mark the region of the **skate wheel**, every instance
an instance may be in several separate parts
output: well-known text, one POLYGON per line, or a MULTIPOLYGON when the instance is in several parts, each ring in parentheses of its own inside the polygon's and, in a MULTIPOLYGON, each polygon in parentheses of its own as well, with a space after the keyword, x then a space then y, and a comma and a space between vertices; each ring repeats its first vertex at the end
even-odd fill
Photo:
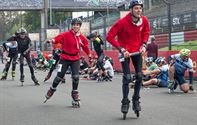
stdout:
POLYGON ((46 103, 48 99, 44 99, 46 100, 42 103, 46 103))
POLYGON ((23 86, 23 82, 21 82, 21 86, 23 86))
POLYGON ((140 116, 139 111, 135 111, 136 116, 139 117, 140 116))
POLYGON ((174 90, 168 89, 168 93, 171 94, 173 91, 174 90))
POLYGON ((80 108, 80 102, 78 101, 73 101, 72 104, 73 108, 80 108))
POLYGON ((126 118, 127 113, 123 113, 123 120, 127 119, 126 118))

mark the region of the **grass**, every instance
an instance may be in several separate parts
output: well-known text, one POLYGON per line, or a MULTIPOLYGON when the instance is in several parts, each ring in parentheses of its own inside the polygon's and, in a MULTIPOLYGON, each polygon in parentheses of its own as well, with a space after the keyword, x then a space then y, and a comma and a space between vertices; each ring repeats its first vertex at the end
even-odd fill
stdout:
MULTIPOLYGON (((184 48, 186 48, 192 50, 197 50, 197 39, 196 41, 192 41, 186 42, 182 44, 176 45, 172 45, 172 50, 180 50, 184 48)), ((158 50, 167 51, 168 51, 168 47, 163 47, 165 48, 161 48, 158 50)))

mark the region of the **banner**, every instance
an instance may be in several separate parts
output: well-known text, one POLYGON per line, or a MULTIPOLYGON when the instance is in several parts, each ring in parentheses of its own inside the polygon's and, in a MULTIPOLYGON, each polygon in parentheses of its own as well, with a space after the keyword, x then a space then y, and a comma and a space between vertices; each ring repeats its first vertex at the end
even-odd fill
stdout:
POLYGON ((60 29, 47 29, 46 31, 47 39, 52 39, 56 36, 60 34, 60 29))

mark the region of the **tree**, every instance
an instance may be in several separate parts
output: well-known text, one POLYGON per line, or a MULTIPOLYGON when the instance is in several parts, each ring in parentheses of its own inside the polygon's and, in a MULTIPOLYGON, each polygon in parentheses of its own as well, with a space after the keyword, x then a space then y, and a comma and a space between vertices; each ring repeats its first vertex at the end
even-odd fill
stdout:
POLYGON ((26 28, 28 32, 40 32, 41 22, 41 16, 39 11, 29 11, 23 14, 23 20, 24 20, 23 24, 25 28, 26 28))
POLYGON ((18 15, 19 14, 15 11, 1 11, 0 14, 0 28, 1 26, 0 31, 0 40, 6 40, 8 36, 12 35, 14 32, 12 30, 13 25, 14 25, 18 15))

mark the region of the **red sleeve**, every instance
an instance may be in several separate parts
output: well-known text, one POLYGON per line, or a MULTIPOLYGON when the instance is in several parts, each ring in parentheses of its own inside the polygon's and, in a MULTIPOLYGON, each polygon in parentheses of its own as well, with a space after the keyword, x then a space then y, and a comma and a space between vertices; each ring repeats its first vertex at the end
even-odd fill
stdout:
POLYGON ((82 45, 81 46, 84 52, 88 55, 90 54, 89 44, 87 39, 83 36, 82 37, 82 45))
POLYGON ((148 20, 145 16, 144 19, 144 24, 143 37, 143 42, 146 42, 147 43, 149 38, 150 32, 150 28, 148 20))
POLYGON ((121 46, 120 45, 119 43, 115 38, 119 32, 120 30, 121 32, 121 27, 120 20, 114 24, 109 31, 106 38, 108 42, 112 44, 113 46, 117 48, 121 46))
POLYGON ((64 40, 65 34, 66 33, 63 33, 59 35, 54 38, 54 44, 60 43, 61 45, 64 40))

